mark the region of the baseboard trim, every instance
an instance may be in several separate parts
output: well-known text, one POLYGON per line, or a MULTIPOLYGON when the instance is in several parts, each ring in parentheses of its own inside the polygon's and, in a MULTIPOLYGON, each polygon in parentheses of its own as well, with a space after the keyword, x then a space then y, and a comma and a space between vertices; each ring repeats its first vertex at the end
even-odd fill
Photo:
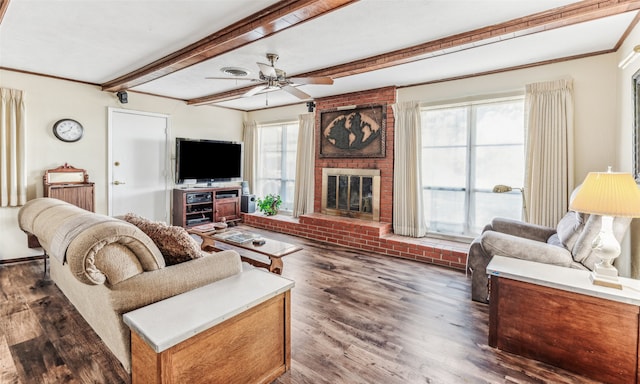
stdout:
POLYGON ((8 259, 4 260, 0 260, 0 265, 4 264, 8 264, 24 262, 32 261, 36 260, 40 260, 45 258, 45 255, 43 254, 44 255, 26 257, 20 258, 8 259))

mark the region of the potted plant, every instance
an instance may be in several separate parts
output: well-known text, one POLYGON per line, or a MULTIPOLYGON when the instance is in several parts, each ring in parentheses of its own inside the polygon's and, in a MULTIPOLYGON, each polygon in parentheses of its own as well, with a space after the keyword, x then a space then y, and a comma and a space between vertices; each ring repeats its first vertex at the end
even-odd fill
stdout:
POLYGON ((281 198, 279 194, 269 194, 263 198, 258 198, 257 203, 258 209, 266 215, 269 216, 277 214, 280 206, 282 202, 281 198))

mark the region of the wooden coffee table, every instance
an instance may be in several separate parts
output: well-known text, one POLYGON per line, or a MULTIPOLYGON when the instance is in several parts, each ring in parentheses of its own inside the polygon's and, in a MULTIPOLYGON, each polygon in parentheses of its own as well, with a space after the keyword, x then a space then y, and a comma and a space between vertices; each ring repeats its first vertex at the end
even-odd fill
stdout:
POLYGON ((204 232, 194 229, 190 229, 189 232, 200 236, 202 240, 201 249, 205 251, 212 251, 230 249, 236 250, 240 253, 242 260, 257 267, 265 268, 274 273, 281 274, 283 267, 282 257, 301 250, 302 248, 293 244, 271 239, 243 229, 228 229, 224 231, 212 231, 204 232), (254 257, 250 257, 252 253, 263 255, 269 257, 269 263, 258 260, 254 257), (243 239, 251 239, 253 238, 260 238, 265 240, 265 243, 261 245, 254 245, 253 240, 241 241, 243 239))

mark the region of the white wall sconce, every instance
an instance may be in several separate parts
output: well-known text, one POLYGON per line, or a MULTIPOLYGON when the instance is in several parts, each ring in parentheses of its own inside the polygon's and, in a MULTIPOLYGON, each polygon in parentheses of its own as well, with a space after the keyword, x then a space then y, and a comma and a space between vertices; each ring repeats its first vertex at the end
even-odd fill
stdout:
POLYGON ((639 55, 640 57, 640 45, 636 45, 632 50, 618 65, 619 68, 624 69, 634 61, 639 55))

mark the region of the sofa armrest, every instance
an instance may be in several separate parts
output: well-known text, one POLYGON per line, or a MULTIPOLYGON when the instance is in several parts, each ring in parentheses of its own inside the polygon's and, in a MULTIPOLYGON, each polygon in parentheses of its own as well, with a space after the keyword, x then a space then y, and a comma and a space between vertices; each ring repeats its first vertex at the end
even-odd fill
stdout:
POLYGON ((556 233, 556 229, 555 228, 532 224, 512 219, 504 218, 494 218, 491 223, 490 230, 515 236, 542 242, 546 242, 552 235, 556 233))
POLYGON ((242 272, 242 266, 239 254, 232 250, 208 254, 200 258, 177 264, 153 271, 147 271, 109 287, 112 295, 112 304, 117 312, 122 314, 141 307, 214 282, 242 272))
POLYGON ((536 240, 528 239, 491 230, 485 232, 474 240, 470 246, 468 256, 468 266, 472 272, 472 283, 471 288, 472 300, 480 302, 488 303, 488 281, 486 268, 492 257, 497 255, 563 266, 573 266, 571 253, 567 249, 536 240))
POLYGON ((76 278, 86 284, 116 284, 142 272, 161 269, 165 267, 165 261, 160 251, 149 237, 136 227, 123 221, 115 220, 108 220, 94 225, 81 232, 72 240, 67 249, 66 258, 72 272, 76 278))
POLYGON ((493 231, 483 233, 480 239, 481 246, 487 257, 486 264, 492 257, 497 255, 561 266, 566 267, 570 267, 573 261, 571 253, 565 248, 533 240, 493 231))

